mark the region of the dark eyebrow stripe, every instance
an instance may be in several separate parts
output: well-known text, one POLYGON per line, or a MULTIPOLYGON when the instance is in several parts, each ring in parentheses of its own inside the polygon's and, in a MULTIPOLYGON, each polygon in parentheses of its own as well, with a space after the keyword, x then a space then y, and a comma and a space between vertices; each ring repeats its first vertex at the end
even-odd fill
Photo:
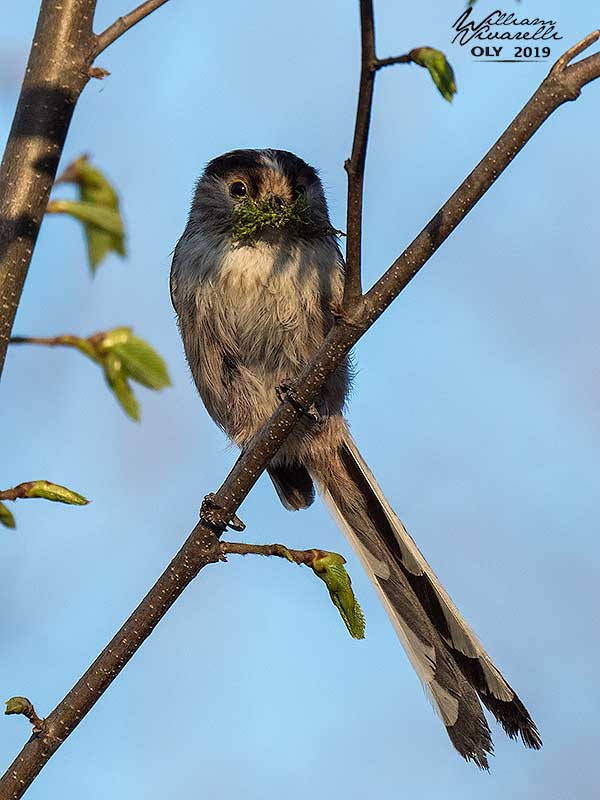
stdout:
POLYGON ((210 177, 224 177, 231 172, 240 171, 250 173, 259 169, 263 166, 260 157, 259 152, 255 150, 235 150, 224 154, 210 161, 205 170, 205 176, 210 177))

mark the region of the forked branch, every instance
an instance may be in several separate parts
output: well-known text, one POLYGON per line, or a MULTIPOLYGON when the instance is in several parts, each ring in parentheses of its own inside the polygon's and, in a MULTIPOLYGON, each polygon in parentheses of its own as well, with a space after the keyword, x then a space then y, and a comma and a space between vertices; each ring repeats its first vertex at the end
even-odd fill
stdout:
POLYGON ((0 373, 1 377, 12 328, 39 231, 73 114, 80 95, 91 77, 102 77, 108 73, 100 68, 92 68, 93 59, 120 36, 168 0, 150 0, 118 20, 98 37, 91 29, 97 0, 42 0, 30 55, 12 126, 0 168, 1 179, 0 184, 0 373))
MULTIPOLYGON (((212 501, 217 526, 213 528, 201 521, 197 524, 180 551, 125 624, 73 688, 44 722, 44 730, 30 739, 0 781, 0 800, 13 800, 20 798, 44 765, 85 716, 187 586, 205 565, 219 561, 222 555, 219 533, 233 517, 239 506, 299 419, 298 405, 287 401, 282 403, 264 427, 251 448, 242 454, 212 501)), ((463 219, 548 117, 562 104, 578 97, 583 86, 600 76, 600 53, 573 64, 560 59, 524 108, 478 165, 417 237, 366 295, 359 314, 348 323, 342 315, 317 353, 298 378, 294 387, 295 397, 307 408, 316 398, 326 379, 352 347, 463 219)), ((366 21, 372 23, 372 3, 362 2, 361 13, 367 12, 366 21)), ((595 32, 572 51, 576 52, 599 38, 595 32)), ((368 120, 357 148, 365 148, 368 120)), ((356 223, 348 221, 348 234, 356 223)))
POLYGON ((165 4, 168 0, 147 0, 126 15, 120 17, 104 31, 96 36, 96 41, 95 56, 99 55, 116 40, 131 28, 161 6, 165 4))

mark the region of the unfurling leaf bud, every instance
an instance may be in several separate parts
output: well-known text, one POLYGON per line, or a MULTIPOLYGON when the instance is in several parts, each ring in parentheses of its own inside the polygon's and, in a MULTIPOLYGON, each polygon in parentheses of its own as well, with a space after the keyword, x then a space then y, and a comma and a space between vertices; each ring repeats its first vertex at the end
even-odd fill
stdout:
POLYGON ((113 344, 112 351, 120 360, 122 368, 130 378, 150 389, 159 390, 171 384, 164 360, 147 342, 137 336, 130 336, 127 340, 113 344))
POLYGON ((37 480, 29 483, 24 495, 24 497, 31 498, 41 498, 56 502, 75 505, 85 505, 90 502, 83 496, 63 486, 49 482, 45 480, 37 480))
POLYGON ((105 256, 112 251, 122 256, 126 255, 124 227, 119 208, 118 196, 102 172, 90 165, 86 156, 82 156, 69 165, 56 183, 74 183, 78 186, 80 201, 52 200, 47 209, 49 213, 66 213, 80 220, 84 226, 90 264, 93 273, 105 256))
POLYGON ((139 404, 133 393, 120 359, 111 350, 104 356, 103 363, 106 380, 126 414, 136 421, 140 421, 140 409, 139 404))
POLYGON ((93 340, 97 341, 97 348, 100 353, 106 352, 115 346, 125 343, 132 337, 133 333, 131 327, 121 326, 90 337, 93 340))
POLYGON ((5 527, 13 529, 17 526, 13 515, 9 509, 0 501, 0 524, 5 527))
POLYGON ((412 61, 428 70, 435 84, 442 95, 448 102, 452 101, 453 96, 457 91, 453 69, 442 52, 436 49, 429 47, 419 47, 410 51, 409 55, 412 61))
POLYGON ((11 698, 5 702, 6 707, 5 712, 6 715, 17 714, 23 714, 27 716, 34 712, 33 706, 29 700, 24 697, 17 696, 11 698))
POLYGON ((363 639, 365 630, 365 618, 352 589, 351 580, 344 566, 345 560, 340 554, 322 551, 315 551, 315 556, 309 563, 316 575, 324 581, 328 589, 332 601, 337 608, 351 636, 357 639, 363 639))

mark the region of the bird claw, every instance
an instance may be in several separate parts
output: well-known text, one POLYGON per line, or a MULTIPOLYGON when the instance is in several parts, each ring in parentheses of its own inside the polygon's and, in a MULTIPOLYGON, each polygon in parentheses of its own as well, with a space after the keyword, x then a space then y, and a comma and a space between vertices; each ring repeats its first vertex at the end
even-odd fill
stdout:
POLYGON ((300 414, 317 423, 322 422, 322 417, 318 411, 314 403, 308 408, 302 404, 297 395, 290 382, 286 380, 280 386, 276 387, 276 393, 281 404, 287 400, 300 414))
POLYGON ((215 501, 216 494, 210 493, 204 497, 199 514, 201 520, 222 533, 228 528, 240 532, 244 530, 246 526, 240 518, 234 514, 228 523, 223 523, 218 512, 223 509, 215 501))

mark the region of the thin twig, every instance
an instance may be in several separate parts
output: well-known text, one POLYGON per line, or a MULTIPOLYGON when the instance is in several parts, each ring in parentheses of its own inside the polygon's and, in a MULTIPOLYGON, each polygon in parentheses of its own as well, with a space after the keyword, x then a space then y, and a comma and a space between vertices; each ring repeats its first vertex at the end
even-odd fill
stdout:
POLYGON ((39 15, 16 111, 0 168, 1 179, 0 184, 0 378, 3 371, 9 340, 42 220, 47 210, 49 196, 75 107, 81 93, 91 77, 101 78, 107 71, 93 65, 94 58, 120 36, 168 0, 150 0, 117 21, 97 37, 91 28, 97 0, 41 0, 39 15))
POLYGON ((341 313, 348 322, 360 311, 360 303, 362 299, 361 260, 363 189, 366 156, 374 87, 376 58, 374 16, 372 0, 360 0, 361 54, 361 71, 353 142, 351 156, 344 164, 348 179, 347 214, 346 270, 341 313))
POLYGON ((50 346, 73 346, 73 342, 79 338, 72 335, 60 335, 53 337, 40 337, 12 336, 10 339, 10 344, 36 344, 50 346))
POLYGON ((288 548, 281 544, 275 544, 261 545, 257 544, 222 541, 220 544, 220 549, 225 561, 227 555, 233 554, 242 555, 250 555, 273 556, 283 558, 289 561, 300 565, 304 564, 309 565, 316 559, 327 554, 319 549, 297 550, 288 548))
POLYGON ((378 70, 385 67, 394 65, 402 63, 411 63, 412 59, 410 54, 405 54, 400 56, 384 58, 383 59, 377 58, 375 62, 375 69, 378 70))
POLYGON ((1 179, 0 184, 0 377, 2 373, 9 339, 41 223, 76 103, 89 78, 94 38, 92 26, 96 0, 42 0, 27 67, 12 126, 0 168, 1 179))
POLYGON ((10 699, 6 704, 7 707, 5 713, 10 715, 15 714, 19 714, 25 716, 32 725, 34 734, 38 734, 42 732, 44 727, 44 720, 38 716, 32 703, 28 698, 18 696, 10 699))
POLYGON ((350 322, 361 313, 362 289, 362 218, 364 175, 375 80, 377 71, 383 67, 412 61, 410 54, 381 59, 376 56, 374 13, 372 0, 360 0, 361 60, 361 68, 356 116, 351 156, 344 164, 348 179, 347 212, 347 231, 345 279, 341 313, 346 321, 350 322))
POLYGON ((587 49, 600 38, 600 30, 596 30, 585 37, 566 51, 556 62, 551 69, 550 75, 555 75, 560 74, 569 63, 577 56, 587 49))
POLYGON ((33 481, 22 483, 12 488, 0 491, 0 500, 14 500, 26 498, 28 490, 31 488, 33 481))
POLYGON ((126 15, 119 17, 116 21, 100 34, 96 35, 96 41, 95 56, 99 55, 109 46, 127 31, 131 28, 167 2, 169 0, 147 0, 126 15))
POLYGON ((94 361, 99 361, 98 345, 101 344, 104 335, 103 331, 86 338, 68 334, 59 335, 52 337, 40 337, 14 336, 10 338, 9 344, 29 344, 56 347, 70 347, 82 352, 94 361))
MULTIPOLYGON (((576 98, 584 85, 600 77, 600 53, 558 70, 546 78, 523 109, 484 158, 413 242, 366 295, 364 312, 359 320, 350 324, 340 318, 317 353, 298 378, 293 388, 300 403, 307 408, 315 400, 327 378, 354 345, 463 219, 550 115, 563 104, 576 98)), ((127 621, 73 688, 46 719, 43 734, 27 742, 0 781, 0 800, 18 800, 53 754, 81 721, 149 635, 171 606, 202 568, 221 559, 222 553, 217 531, 204 523, 199 522, 169 566, 127 621)), ((300 413, 292 404, 287 402, 280 405, 249 448, 240 457, 214 498, 216 515, 224 528, 298 421, 300 413)))

